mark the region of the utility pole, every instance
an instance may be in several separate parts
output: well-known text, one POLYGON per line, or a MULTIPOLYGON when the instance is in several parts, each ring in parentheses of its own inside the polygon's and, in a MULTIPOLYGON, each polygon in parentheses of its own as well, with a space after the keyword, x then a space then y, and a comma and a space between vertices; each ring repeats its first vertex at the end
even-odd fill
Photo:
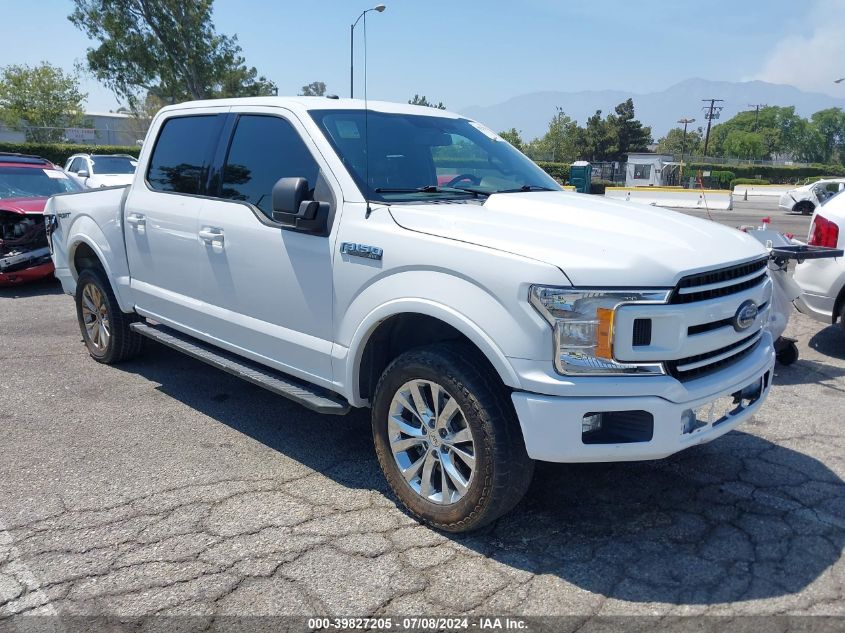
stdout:
POLYGON ((760 109, 767 107, 767 104, 749 104, 748 107, 755 110, 755 124, 754 129, 755 133, 758 129, 760 109))
POLYGON ((686 149, 687 127, 690 123, 695 123, 695 118, 682 118, 676 122, 683 124, 684 128, 682 140, 682 151, 681 155, 679 181, 682 185, 683 181, 684 160, 684 156, 686 149))
POLYGON ((712 98, 701 100, 706 103, 709 102, 709 106, 705 106, 702 110, 704 111, 707 122, 707 126, 704 149, 704 154, 705 158, 707 155, 712 122, 713 119, 718 119, 723 106, 717 106, 716 103, 721 103, 725 100, 712 98))
POLYGON ((563 112, 563 108, 559 106, 556 106, 555 126, 556 130, 555 135, 556 139, 553 143, 552 148, 552 162, 556 162, 555 158, 556 154, 556 145, 560 143, 561 141, 560 119, 563 112))

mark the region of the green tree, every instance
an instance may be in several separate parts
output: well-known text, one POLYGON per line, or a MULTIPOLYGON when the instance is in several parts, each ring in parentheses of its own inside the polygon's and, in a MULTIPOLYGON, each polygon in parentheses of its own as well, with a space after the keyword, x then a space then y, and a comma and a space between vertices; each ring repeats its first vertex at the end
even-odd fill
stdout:
POLYGON ((438 102, 436 105, 428 100, 424 95, 415 94, 413 98, 407 102, 410 103, 408 104, 430 107, 438 109, 445 110, 446 106, 442 102, 438 102))
POLYGON ((0 119, 13 130, 24 130, 28 142, 55 142, 64 140, 65 133, 62 127, 84 127, 84 101, 88 95, 80 91, 78 77, 46 62, 36 66, 11 65, 0 70, 0 119))
POLYGON ((605 160, 617 161, 625 160, 625 155, 630 152, 640 152, 647 151, 647 147, 652 141, 651 127, 643 126, 641 122, 635 118, 634 101, 630 98, 615 107, 613 114, 608 115, 605 125, 608 134, 612 139, 612 144, 605 160))
POLYGON ((499 136, 504 139, 512 145, 517 149, 521 151, 525 151, 525 143, 521 137, 519 131, 515 128, 511 128, 510 130, 499 133, 499 136))
POLYGON ((758 132, 751 132, 740 130, 733 130, 728 133, 723 143, 724 152, 729 156, 746 159, 758 160, 764 158, 767 152, 766 145, 766 141, 763 135, 758 132))
POLYGON ((578 158, 583 140, 583 132, 576 122, 563 112, 561 110, 550 120, 548 130, 544 136, 534 141, 531 145, 532 155, 539 159, 550 160, 557 162, 571 162, 578 158))
MULTIPOLYGON (((718 156, 735 156, 725 144, 733 132, 743 132, 757 134, 762 141, 764 149, 762 158, 774 159, 782 156, 793 155, 801 151, 806 139, 806 121, 796 114, 794 107, 767 106, 757 111, 743 111, 721 124, 714 126, 711 133, 711 154, 718 156)), ((735 136, 731 146, 735 147, 739 136, 735 136)))
POLYGON ((301 90, 300 96, 324 96, 326 92, 326 83, 319 81, 314 81, 309 84, 302 87, 301 90))
POLYGON ((818 144, 818 153, 816 157, 819 162, 828 163, 834 162, 845 163, 845 112, 840 108, 830 108, 814 113, 811 118, 809 126, 812 137, 818 144))
POLYGON ((611 156, 614 154, 614 149, 615 142, 606 120, 603 120, 601 116, 601 110, 597 110, 594 115, 588 118, 583 133, 583 144, 581 157, 592 162, 598 162, 612 160, 611 156))
POLYGON ((192 99, 223 97, 268 95, 276 93, 276 85, 247 65, 236 37, 217 33, 211 18, 213 0, 73 0, 74 9, 68 19, 100 46, 87 51, 87 67, 99 80, 132 105, 138 102, 142 95, 150 93, 168 103, 192 99))
POLYGON ((658 152, 666 154, 675 154, 679 155, 683 152, 688 156, 696 155, 700 154, 703 148, 703 133, 701 128, 693 129, 688 129, 685 144, 684 141, 684 132, 683 128, 678 127, 670 130, 665 137, 658 140, 658 152))

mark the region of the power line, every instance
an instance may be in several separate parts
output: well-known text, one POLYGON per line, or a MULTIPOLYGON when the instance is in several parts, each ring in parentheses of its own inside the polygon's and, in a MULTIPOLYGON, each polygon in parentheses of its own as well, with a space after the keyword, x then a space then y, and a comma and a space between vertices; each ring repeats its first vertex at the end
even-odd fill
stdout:
POLYGON ((718 119, 723 106, 718 106, 714 104, 725 102, 721 99, 710 98, 701 100, 706 103, 709 102, 709 106, 702 108, 705 118, 707 121, 707 128, 704 149, 704 156, 707 156, 712 122, 713 119, 718 119))

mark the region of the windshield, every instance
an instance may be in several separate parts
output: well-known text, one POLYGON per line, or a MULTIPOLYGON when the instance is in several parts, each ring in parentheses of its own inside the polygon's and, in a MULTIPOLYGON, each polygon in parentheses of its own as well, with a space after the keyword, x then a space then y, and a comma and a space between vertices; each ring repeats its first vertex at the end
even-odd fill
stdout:
POLYGON ((82 187, 67 176, 64 172, 54 169, 48 169, 25 167, 0 167, 0 199, 35 197, 46 197, 56 194, 83 191, 82 187))
POLYGON ((369 144, 369 166, 365 159, 365 111, 361 110, 310 111, 311 116, 322 129, 361 190, 368 199, 389 202, 400 202, 475 197, 503 191, 560 190, 559 185, 533 162, 491 131, 470 120, 430 116, 385 113, 368 111, 366 124, 369 144))
POLYGON ((133 174, 137 165, 137 160, 131 157, 111 156, 95 156, 91 157, 93 168, 95 174, 133 174))

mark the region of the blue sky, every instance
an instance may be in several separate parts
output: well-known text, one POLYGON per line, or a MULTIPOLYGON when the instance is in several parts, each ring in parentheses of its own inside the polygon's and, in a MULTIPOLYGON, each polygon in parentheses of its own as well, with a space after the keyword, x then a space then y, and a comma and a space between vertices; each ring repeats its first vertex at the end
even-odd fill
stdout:
MULTIPOLYGON (((845 11, 845 0, 579 0, 386 0, 386 12, 368 14, 369 97, 404 102, 416 92, 444 102, 451 109, 496 103, 518 94, 546 90, 618 89, 645 92, 658 90, 690 77, 736 81, 759 78, 845 97, 845 84, 833 85, 832 80, 845 75, 845 41, 838 26, 845 11)), ((373 5, 363 0, 216 0, 214 21, 219 32, 237 35, 248 62, 279 84, 280 94, 296 94, 302 85, 314 80, 326 81, 330 93, 349 94, 349 25, 361 10, 373 5)), ((70 69, 92 43, 65 18, 72 8, 71 0, 0 0, 4 18, 1 26, 3 49, 0 64, 50 62, 70 69)), ((91 112, 113 109, 119 105, 109 91, 88 78, 84 83, 91 112)), ((361 96, 362 36, 360 22, 356 32, 356 96, 361 96)))

